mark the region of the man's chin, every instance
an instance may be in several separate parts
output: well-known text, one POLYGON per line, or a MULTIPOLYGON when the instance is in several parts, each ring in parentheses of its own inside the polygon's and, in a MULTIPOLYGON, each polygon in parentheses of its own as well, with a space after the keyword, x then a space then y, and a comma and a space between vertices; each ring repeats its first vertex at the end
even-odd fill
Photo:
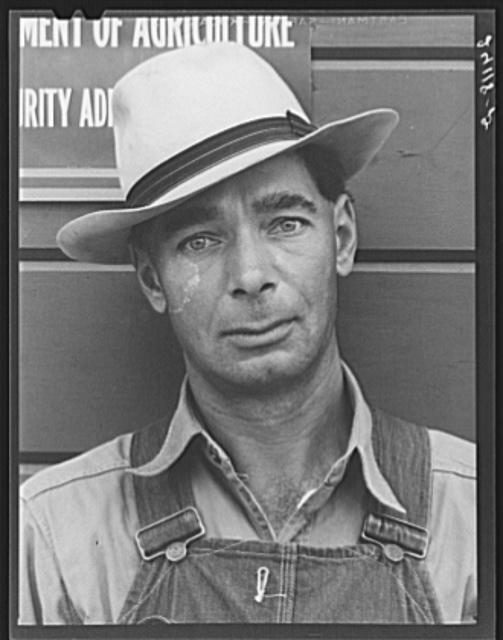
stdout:
POLYGON ((307 364, 287 353, 276 352, 267 356, 259 356, 236 362, 221 376, 226 382, 228 387, 235 389, 236 393, 255 394, 268 394, 277 392, 284 388, 290 388, 294 385, 296 380, 301 380, 306 373, 307 364))

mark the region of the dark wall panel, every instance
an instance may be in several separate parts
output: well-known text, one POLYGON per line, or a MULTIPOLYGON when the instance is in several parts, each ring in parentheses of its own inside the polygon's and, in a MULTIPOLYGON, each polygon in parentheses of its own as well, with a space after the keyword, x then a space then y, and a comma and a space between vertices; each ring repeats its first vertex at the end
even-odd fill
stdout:
POLYGON ((170 332, 165 330, 164 323, 144 303, 133 272, 86 272, 45 271, 21 273, 20 322, 20 450, 76 451, 146 424, 174 406, 176 402, 176 391, 183 372, 181 356, 170 332))
MULTIPOLYGON (((27 271, 20 273, 20 451, 78 451, 145 424, 174 407, 183 369, 181 357, 172 334, 162 318, 153 314, 141 298, 132 272, 110 271, 27 271)), ((343 353, 359 375, 370 400, 384 408, 411 419, 440 426, 468 437, 474 437, 474 329, 473 325, 474 279, 472 274, 384 273, 357 272, 341 283, 339 330, 343 353)))
POLYGON ((474 114, 473 71, 468 69, 425 69, 412 66, 408 69, 327 69, 315 71, 313 100, 315 121, 319 123, 380 107, 393 107, 400 113, 401 121, 369 168, 349 184, 356 198, 361 248, 469 249, 474 247, 475 206, 474 187, 474 114))
POLYGON ((448 430, 471 439, 475 439, 475 275, 467 273, 356 273, 341 281, 339 327, 339 338, 344 357, 351 363, 359 377, 370 402, 406 419, 448 430))

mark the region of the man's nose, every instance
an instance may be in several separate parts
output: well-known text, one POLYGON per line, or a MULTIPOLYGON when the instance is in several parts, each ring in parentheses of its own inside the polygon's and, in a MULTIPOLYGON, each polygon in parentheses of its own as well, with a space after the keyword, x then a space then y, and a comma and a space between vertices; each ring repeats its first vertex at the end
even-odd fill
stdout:
POLYGON ((274 272, 273 259, 263 239, 254 231, 243 231, 236 239, 230 253, 228 265, 230 292, 233 297, 242 297, 247 296, 256 297, 268 291, 272 291, 276 288, 277 282, 274 272))

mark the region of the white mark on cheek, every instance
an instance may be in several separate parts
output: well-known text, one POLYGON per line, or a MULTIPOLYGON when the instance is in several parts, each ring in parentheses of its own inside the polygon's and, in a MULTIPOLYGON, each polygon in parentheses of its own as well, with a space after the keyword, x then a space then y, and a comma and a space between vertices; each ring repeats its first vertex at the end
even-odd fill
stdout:
POLYGON ((169 312, 172 314, 177 314, 182 313, 186 305, 190 303, 200 283, 200 274, 198 265, 192 265, 194 271, 192 275, 188 278, 183 286, 181 300, 177 300, 173 306, 169 305, 169 312))

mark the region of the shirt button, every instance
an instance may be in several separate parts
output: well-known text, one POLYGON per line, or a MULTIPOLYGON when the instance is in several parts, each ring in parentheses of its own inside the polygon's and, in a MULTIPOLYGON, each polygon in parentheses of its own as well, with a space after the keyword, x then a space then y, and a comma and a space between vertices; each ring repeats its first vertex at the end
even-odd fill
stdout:
POLYGON ((395 544, 386 544, 383 548, 384 555, 392 562, 400 562, 404 557, 404 553, 403 549, 399 546, 395 544))
POLYGON ((176 562, 181 560, 186 557, 187 553, 187 549, 185 543, 181 542, 174 542, 168 546, 165 552, 166 558, 172 562, 176 562))

